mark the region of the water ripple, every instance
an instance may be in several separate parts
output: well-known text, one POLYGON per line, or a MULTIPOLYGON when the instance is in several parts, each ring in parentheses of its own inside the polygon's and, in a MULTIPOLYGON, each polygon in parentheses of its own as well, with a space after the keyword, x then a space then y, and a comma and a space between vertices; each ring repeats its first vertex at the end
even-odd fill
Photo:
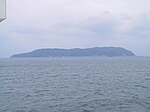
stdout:
POLYGON ((138 57, 131 58, 127 57, 121 58, 122 57, 112 58, 89 57, 85 58, 57 58, 35 59, 10 59, 0 60, 0 112, 149 112, 150 110, 150 80, 149 73, 150 63, 150 58, 138 57))

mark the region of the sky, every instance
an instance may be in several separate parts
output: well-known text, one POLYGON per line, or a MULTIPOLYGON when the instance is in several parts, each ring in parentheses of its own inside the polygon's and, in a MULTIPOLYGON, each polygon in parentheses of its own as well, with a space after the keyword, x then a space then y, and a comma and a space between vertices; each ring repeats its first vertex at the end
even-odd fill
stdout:
POLYGON ((101 47, 105 47, 109 46, 118 47, 123 47, 134 52, 137 56, 150 56, 149 48, 150 44, 150 10, 149 3, 150 5, 150 0, 7 0, 7 19, 0 23, 0 58, 5 58, 9 57, 14 54, 19 53, 28 52, 36 49, 45 48, 78 48, 101 47))

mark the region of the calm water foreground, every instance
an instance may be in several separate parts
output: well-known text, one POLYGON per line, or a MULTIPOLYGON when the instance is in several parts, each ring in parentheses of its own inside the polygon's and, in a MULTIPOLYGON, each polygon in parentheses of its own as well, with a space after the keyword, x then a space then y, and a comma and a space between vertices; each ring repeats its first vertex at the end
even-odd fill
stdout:
POLYGON ((122 58, 116 57, 117 58, 97 57, 87 57, 83 58, 52 58, 30 59, 0 59, 0 112, 150 112, 150 57, 126 57, 122 58))

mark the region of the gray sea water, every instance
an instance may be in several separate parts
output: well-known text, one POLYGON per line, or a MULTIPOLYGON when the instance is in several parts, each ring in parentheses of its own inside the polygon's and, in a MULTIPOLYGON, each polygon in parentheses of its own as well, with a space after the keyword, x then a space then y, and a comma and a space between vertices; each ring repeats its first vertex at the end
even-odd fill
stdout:
POLYGON ((87 57, 81 58, 73 57, 71 58, 56 58, 22 59, 0 59, 0 112, 150 112, 150 57, 87 57))

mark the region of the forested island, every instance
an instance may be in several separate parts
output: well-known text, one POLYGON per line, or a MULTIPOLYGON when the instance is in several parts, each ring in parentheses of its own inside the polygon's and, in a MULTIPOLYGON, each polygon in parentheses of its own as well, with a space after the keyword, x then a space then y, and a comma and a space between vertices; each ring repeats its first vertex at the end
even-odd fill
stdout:
POLYGON ((77 57, 94 56, 104 56, 108 57, 123 56, 134 56, 136 55, 132 52, 126 49, 119 47, 96 47, 92 48, 87 48, 83 49, 79 48, 67 49, 51 48, 43 49, 38 49, 31 52, 16 54, 11 56, 11 58, 30 58, 47 57, 77 57))

